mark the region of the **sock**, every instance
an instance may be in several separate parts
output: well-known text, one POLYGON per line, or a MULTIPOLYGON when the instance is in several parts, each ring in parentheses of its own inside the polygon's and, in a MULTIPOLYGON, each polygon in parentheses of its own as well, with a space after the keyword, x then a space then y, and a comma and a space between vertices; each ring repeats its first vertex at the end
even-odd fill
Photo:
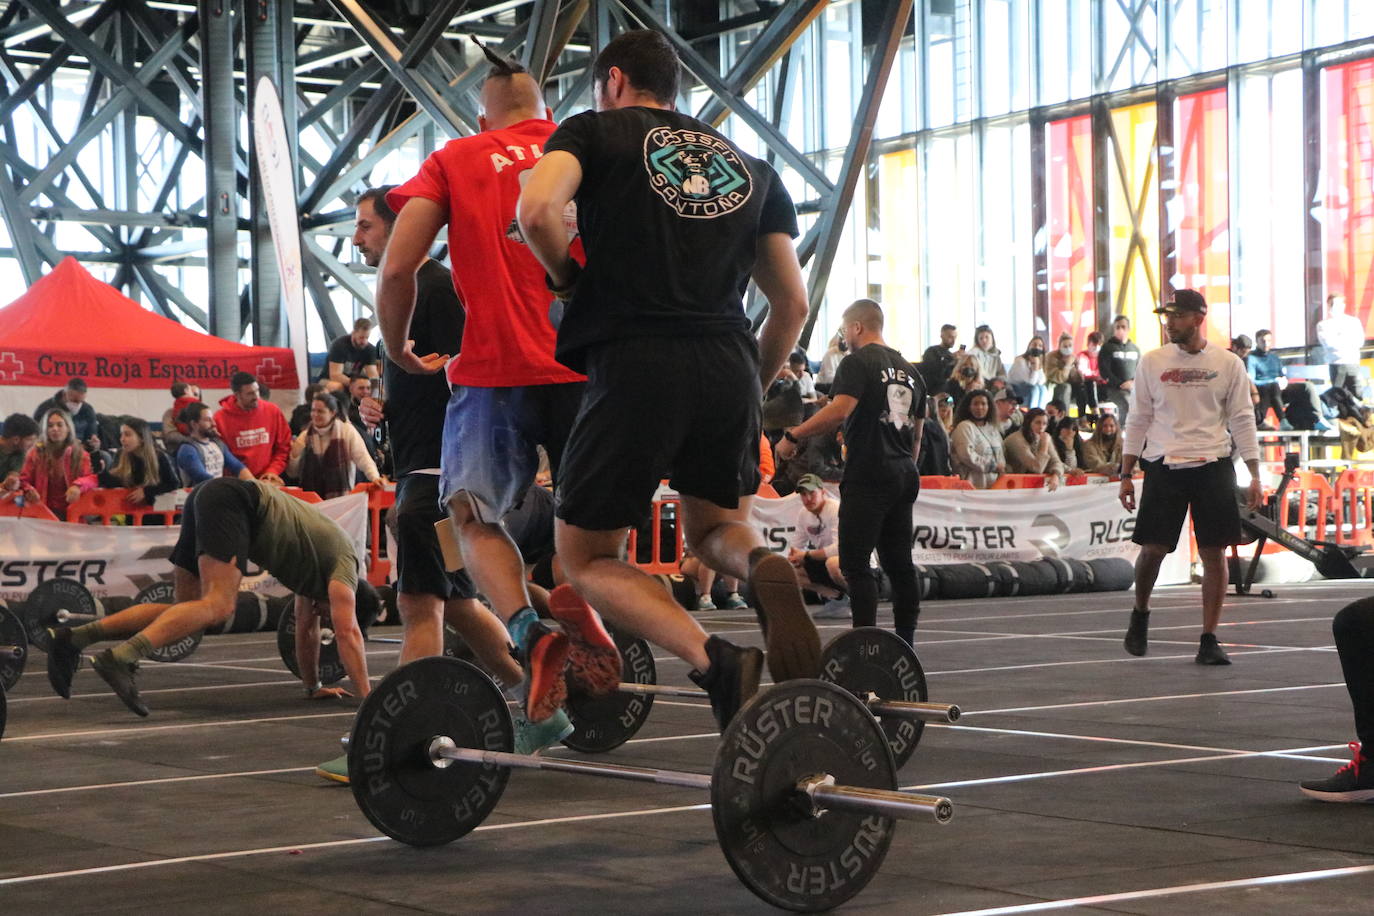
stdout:
POLYGON ((1204 644, 1213 643, 1213 644, 1218 642, 1216 635, 1213 633, 1203 633, 1199 641, 1204 644))
POLYGON ((538 623, 538 615, 532 607, 526 607, 515 614, 507 623, 507 629, 516 647, 521 650, 527 649, 526 638, 530 628, 538 623))
POLYGON ((107 637, 99 620, 70 630, 70 639, 74 647, 78 649, 83 649, 96 642, 104 641, 107 637))
POLYGON ((914 640, 915 627, 895 627, 896 635, 909 645, 914 647, 914 640))
POLYGON ((115 660, 123 664, 135 664, 151 654, 156 649, 144 635, 138 634, 111 650, 115 660))
POLYGON ((1150 612, 1148 608, 1143 609, 1136 607, 1133 608, 1133 613, 1148 615, 1150 612))

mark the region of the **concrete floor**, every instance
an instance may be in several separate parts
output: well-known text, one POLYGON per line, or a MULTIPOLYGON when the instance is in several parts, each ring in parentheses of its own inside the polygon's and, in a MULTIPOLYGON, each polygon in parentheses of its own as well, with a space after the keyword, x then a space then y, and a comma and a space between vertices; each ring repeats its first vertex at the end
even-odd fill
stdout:
MULTIPOLYGON (((1148 657, 1129 658, 1119 644, 1129 595, 1103 594, 930 603, 923 613, 917 644, 934 700, 959 703, 966 716, 957 726, 931 726, 902 775, 903 786, 951 796, 957 813, 950 826, 903 823, 879 876, 846 909, 890 913, 1010 913, 1064 908, 1117 913, 1367 913, 1374 888, 1374 807, 1317 804, 1298 794, 1297 780, 1328 775, 1345 761, 1353 727, 1328 624, 1336 609, 1369 591, 1358 582, 1280 586, 1277 599, 1232 599, 1221 637, 1236 663, 1227 669, 1193 664, 1198 626, 1197 587, 1159 590, 1148 657)), ((717 849, 704 795, 688 790, 543 773, 516 773, 497 811, 478 831, 449 846, 419 851, 376 835, 345 789, 312 776, 313 764, 336 754, 351 707, 303 700, 266 633, 208 638, 189 663, 146 666, 140 680, 153 716, 136 720, 84 669, 69 703, 50 695, 39 652, 10 698, 8 731, 0 746, 0 913, 311 913, 752 912, 767 908, 736 881, 717 849)), ((608 760, 709 771, 716 730, 704 702, 658 700, 646 729, 608 760)), ((751 612, 700 614, 705 625, 738 641, 759 641, 751 612)), ((686 685, 685 665, 658 655, 661 682, 686 685)), ((377 647, 369 654, 375 675, 393 667, 396 647, 377 647)))

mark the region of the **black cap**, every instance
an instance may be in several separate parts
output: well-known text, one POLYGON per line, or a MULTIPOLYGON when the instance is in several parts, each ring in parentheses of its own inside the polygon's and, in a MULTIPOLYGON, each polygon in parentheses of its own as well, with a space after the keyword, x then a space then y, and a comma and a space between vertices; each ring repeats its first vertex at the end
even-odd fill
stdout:
POLYGON ((1195 290, 1189 289, 1181 289, 1174 292, 1173 300, 1156 309, 1156 314, 1180 314, 1190 312, 1205 315, 1209 309, 1203 296, 1195 290))
POLYGON ((73 391, 84 392, 88 390, 87 384, 82 378, 76 377, 72 377, 67 381, 66 388, 73 391))

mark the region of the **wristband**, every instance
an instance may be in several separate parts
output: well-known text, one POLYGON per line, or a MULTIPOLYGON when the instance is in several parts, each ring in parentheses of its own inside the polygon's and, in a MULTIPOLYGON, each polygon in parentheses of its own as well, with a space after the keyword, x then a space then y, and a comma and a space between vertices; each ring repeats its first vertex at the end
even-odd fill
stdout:
POLYGON ((567 283, 561 286, 556 285, 551 277, 546 272, 546 288, 560 299, 568 299, 575 289, 583 269, 577 261, 570 260, 571 270, 571 276, 567 283))
POLYGON ((312 686, 305 686, 306 697, 309 698, 313 697, 314 693, 323 688, 323 683, 317 682, 312 686))
POLYGON ((785 429, 782 434, 783 438, 794 444, 798 444, 799 440, 792 432, 790 429, 785 429))

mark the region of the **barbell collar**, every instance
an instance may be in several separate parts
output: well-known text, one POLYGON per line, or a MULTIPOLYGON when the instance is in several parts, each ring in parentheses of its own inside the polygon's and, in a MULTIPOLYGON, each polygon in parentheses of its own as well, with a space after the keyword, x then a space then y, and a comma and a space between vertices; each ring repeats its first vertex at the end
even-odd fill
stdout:
POLYGON ((24 657, 26 651, 23 647, 15 645, 0 645, 0 657, 7 657, 17 659, 24 657))
POLYGON ((953 805, 948 798, 872 788, 836 785, 830 775, 816 775, 798 781, 798 789, 810 800, 813 816, 819 816, 829 809, 880 815, 909 820, 932 818, 939 824, 947 824, 953 818, 953 805))

